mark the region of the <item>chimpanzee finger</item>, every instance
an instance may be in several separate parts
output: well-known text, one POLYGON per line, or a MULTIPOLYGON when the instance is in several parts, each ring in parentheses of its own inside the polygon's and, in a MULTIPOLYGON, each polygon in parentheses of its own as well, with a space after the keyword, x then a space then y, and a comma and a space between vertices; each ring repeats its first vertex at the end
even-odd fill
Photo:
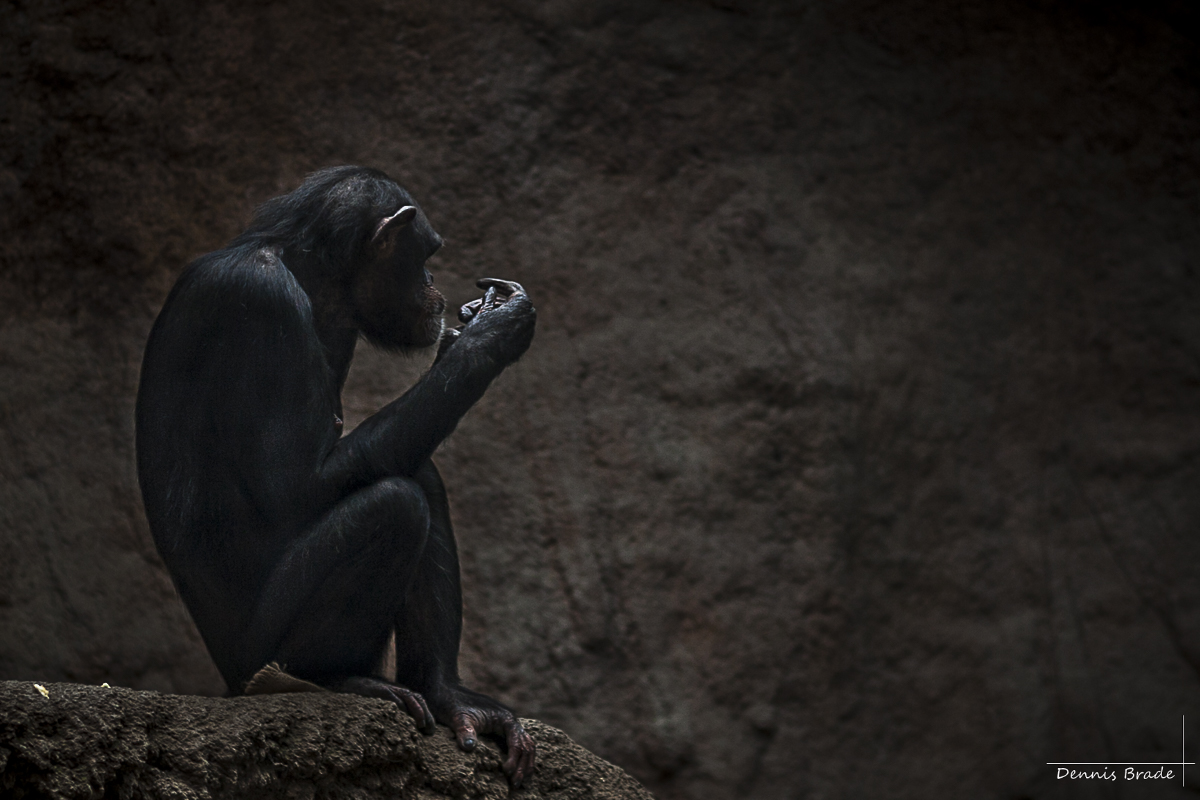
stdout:
POLYGON ((523 757, 521 766, 519 768, 519 778, 523 782, 534 774, 536 763, 536 745, 532 739, 528 734, 524 734, 527 744, 523 751, 523 757))
POLYGON ((435 363, 443 358, 445 354, 457 340, 461 334, 462 328, 445 328, 438 344, 438 348, 435 357, 435 363))
POLYGON ((404 705, 408 713, 414 720, 419 730, 426 735, 432 734, 436 729, 436 723, 423 697, 418 693, 404 690, 399 687, 394 687, 391 691, 393 698, 404 705))
POLYGON ((481 311, 491 310, 500 304, 496 302, 497 290, 493 287, 492 288, 488 288, 482 300, 481 311))
POLYGON ((458 316, 459 320, 465 324, 470 322, 479 312, 483 305, 483 299, 476 299, 465 304, 460 308, 458 316))
POLYGON ((418 726, 424 735, 432 735, 436 730, 436 721, 422 696, 416 695, 413 699, 417 707, 417 711, 413 712, 414 719, 418 720, 418 726))
POLYGON ((506 296, 511 296, 515 294, 526 294, 526 292, 521 284, 515 282, 502 279, 490 278, 483 278, 476 281, 476 286, 481 289, 494 288, 500 291, 506 296))
POLYGON ((454 715, 453 724, 461 749, 467 752, 472 752, 475 748, 478 740, 476 731, 469 716, 465 713, 460 711, 454 715))
POLYGON ((508 757, 504 764, 504 771, 509 775, 514 787, 518 787, 532 774, 536 755, 536 745, 530 736, 526 733, 518 720, 514 717, 504 722, 504 730, 508 753, 508 757))
POLYGON ((432 712, 429 708, 423 696, 418 694, 416 697, 425 715, 425 722, 422 731, 427 735, 431 735, 436 732, 437 726, 436 720, 432 712))

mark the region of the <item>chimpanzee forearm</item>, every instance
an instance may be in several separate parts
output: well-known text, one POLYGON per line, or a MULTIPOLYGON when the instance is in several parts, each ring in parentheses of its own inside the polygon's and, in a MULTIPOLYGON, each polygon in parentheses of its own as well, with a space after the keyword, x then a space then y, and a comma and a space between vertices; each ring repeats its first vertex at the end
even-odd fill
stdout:
POLYGON ((417 469, 453 431, 463 416, 482 396, 500 369, 466 363, 464 358, 448 357, 433 367, 418 384, 359 425, 354 431, 342 438, 330 453, 321 470, 320 482, 331 489, 334 496, 340 496, 358 484, 365 484, 386 476, 411 476, 417 469))
POLYGON ((492 381, 530 345, 537 314, 526 294, 516 295, 501 306, 474 319, 413 388, 369 418, 336 444, 322 464, 319 479, 322 496, 337 497, 384 477, 412 477, 456 427, 463 416, 481 398, 492 381))

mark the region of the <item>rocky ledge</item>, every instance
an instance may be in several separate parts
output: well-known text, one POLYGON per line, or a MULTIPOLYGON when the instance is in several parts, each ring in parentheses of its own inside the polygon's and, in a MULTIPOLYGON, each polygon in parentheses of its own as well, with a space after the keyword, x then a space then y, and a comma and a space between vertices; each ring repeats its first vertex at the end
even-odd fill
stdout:
POLYGON ((474 754, 462 752, 445 726, 429 737, 419 733, 408 717, 387 702, 334 694, 299 693, 235 698, 186 696, 73 684, 0 681, 0 795, 7 797, 98 798, 323 798, 505 798, 651 798, 650 794, 625 772, 582 748, 561 731, 533 720, 523 721, 538 746, 538 770, 522 789, 513 791, 501 769, 502 756, 499 742, 485 738, 474 754))

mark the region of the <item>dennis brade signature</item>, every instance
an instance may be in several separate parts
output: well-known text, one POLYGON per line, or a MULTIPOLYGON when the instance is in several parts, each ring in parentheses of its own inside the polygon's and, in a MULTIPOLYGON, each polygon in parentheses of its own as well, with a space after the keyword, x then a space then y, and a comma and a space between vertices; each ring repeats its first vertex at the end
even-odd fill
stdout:
POLYGON ((1187 762, 1185 753, 1186 735, 1186 718, 1183 717, 1183 744, 1181 744, 1181 762, 1047 762, 1048 766, 1056 767, 1056 779, 1081 780, 1174 780, 1177 772, 1182 785, 1186 785, 1186 767, 1197 762, 1187 762))

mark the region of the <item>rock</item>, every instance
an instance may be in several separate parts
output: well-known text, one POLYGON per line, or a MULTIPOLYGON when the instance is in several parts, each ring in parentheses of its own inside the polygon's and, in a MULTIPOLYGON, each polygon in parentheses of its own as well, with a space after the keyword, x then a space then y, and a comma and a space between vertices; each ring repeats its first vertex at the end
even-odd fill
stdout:
MULTIPOLYGON (((496 383, 436 456, 449 491, 464 572, 463 678, 473 687, 560 728, 664 797, 1048 797, 1072 791, 1045 762, 1180 759, 1180 710, 1200 708, 1200 205, 1200 80, 1192 3, 813 0, 487 0, 165 4, 161 2, 0 3, 0 678, 109 683, 179 694, 220 694, 223 684, 153 548, 134 478, 133 409, 141 351, 154 316, 184 263, 237 235, 257 203, 298 185, 307 171, 344 162, 379 166, 408 187, 448 243, 429 264, 452 308, 477 296, 474 280, 489 274, 521 281, 540 309, 531 351, 496 383)), ((422 366, 361 347, 346 388, 345 431, 405 390, 422 366)))
POLYGON ((514 795, 539 798, 612 800, 652 796, 624 771, 588 752, 557 729, 532 720, 523 721, 539 748, 538 770, 526 786, 514 793, 501 769, 501 752, 497 742, 485 738, 475 753, 462 753, 449 729, 440 726, 433 736, 420 735, 409 717, 388 702, 330 693, 213 698, 73 684, 0 682, 0 792, 5 797, 93 798, 103 796, 189 799, 241 797, 336 798, 504 798, 514 795))

